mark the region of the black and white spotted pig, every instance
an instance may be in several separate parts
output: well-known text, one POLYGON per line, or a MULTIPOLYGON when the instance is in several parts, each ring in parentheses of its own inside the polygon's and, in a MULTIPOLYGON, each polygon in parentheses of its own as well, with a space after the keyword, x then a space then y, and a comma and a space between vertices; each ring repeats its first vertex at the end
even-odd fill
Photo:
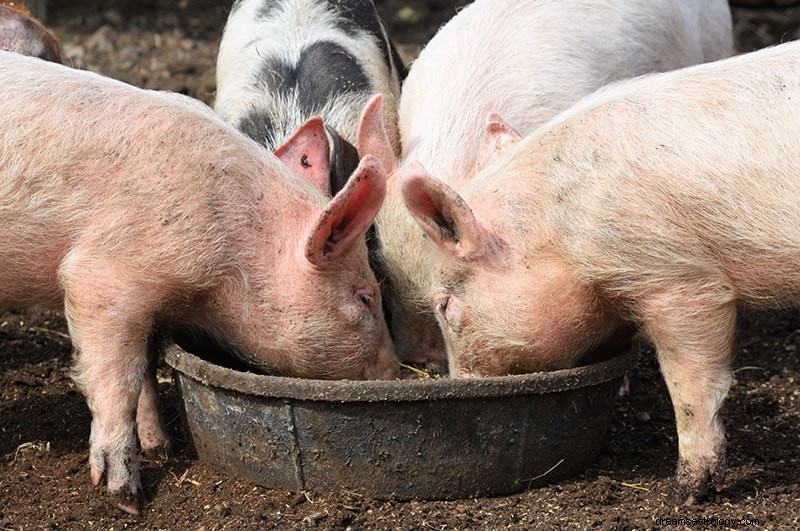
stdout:
POLYGON ((319 185, 332 194, 340 190, 359 162, 355 144, 360 112, 372 95, 380 92, 385 98, 385 117, 395 151, 399 153, 395 101, 399 96, 404 67, 389 38, 372 0, 237 0, 233 6, 224 30, 217 60, 217 91, 215 110, 227 122, 277 154, 295 172, 304 174, 310 163, 300 152, 285 145, 293 142, 292 134, 310 117, 319 116, 323 118, 330 151, 330 181, 319 185))

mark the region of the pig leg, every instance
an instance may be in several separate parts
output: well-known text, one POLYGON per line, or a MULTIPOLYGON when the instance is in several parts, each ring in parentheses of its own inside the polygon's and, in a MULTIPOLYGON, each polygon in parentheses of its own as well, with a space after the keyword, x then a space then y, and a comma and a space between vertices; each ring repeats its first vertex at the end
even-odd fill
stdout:
POLYGON ((673 403, 679 443, 679 458, 677 467, 675 498, 688 506, 705 495, 709 481, 718 489, 722 487, 725 471, 725 432, 718 412, 732 382, 732 374, 729 366, 736 319, 736 309, 731 290, 721 285, 711 289, 706 285, 692 285, 647 297, 640 309, 645 329, 656 348, 661 369, 673 403))
MULTIPOLYGON (((148 303, 155 288, 135 281, 135 273, 106 258, 94 258, 73 253, 59 272, 65 294, 65 310, 77 355, 74 372, 76 381, 83 391, 92 415, 89 462, 92 482, 97 485, 105 475, 109 493, 120 508, 131 513, 138 513, 140 486, 136 448, 135 417, 144 375, 148 366, 147 345, 154 305, 148 303)), ((144 402, 151 402, 152 386, 144 402)))
POLYGON ((165 460, 168 454, 170 442, 162 423, 158 408, 157 379, 158 352, 151 348, 148 357, 148 365, 143 379, 136 412, 136 420, 137 432, 141 448, 146 457, 152 460, 165 460))

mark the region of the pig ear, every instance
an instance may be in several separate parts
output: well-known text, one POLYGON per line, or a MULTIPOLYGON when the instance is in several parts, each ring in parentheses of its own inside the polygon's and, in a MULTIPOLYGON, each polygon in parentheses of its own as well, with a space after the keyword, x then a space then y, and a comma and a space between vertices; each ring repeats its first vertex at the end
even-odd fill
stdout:
POLYGON ((497 113, 490 113, 487 119, 487 123, 482 137, 476 164, 476 173, 493 162, 502 151, 520 141, 521 135, 508 124, 497 113))
POLYGON ((296 174, 314 184, 327 194, 330 194, 330 148, 323 121, 321 117, 313 117, 300 126, 285 142, 274 151, 275 155, 296 174))
POLYGON ((329 180, 330 186, 330 195, 332 196, 339 192, 344 186, 346 182, 357 167, 359 162, 359 155, 355 147, 330 126, 325 126, 330 144, 330 176, 329 180))
POLYGON ((401 189, 404 201, 411 214, 426 234, 441 247, 461 259, 470 260, 482 256, 487 250, 487 237, 474 214, 461 196, 448 185, 427 173, 417 162, 402 174, 401 189))
POLYGON ((320 215, 311 232, 306 243, 305 255, 310 262, 320 268, 325 268, 332 262, 349 251, 366 232, 372 223, 382 204, 386 193, 386 184, 385 173, 379 161, 373 155, 362 158, 357 168, 344 187, 330 202, 320 215))
POLYGON ((385 129, 383 111, 383 95, 377 94, 366 105, 361 115, 357 133, 358 152, 361 156, 373 154, 380 162, 387 173, 393 172, 397 162, 395 153, 385 129))

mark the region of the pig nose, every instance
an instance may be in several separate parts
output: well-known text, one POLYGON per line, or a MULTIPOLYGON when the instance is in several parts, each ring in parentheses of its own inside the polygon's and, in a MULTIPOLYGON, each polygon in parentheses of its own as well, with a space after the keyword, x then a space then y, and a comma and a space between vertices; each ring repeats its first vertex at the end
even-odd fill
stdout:
POLYGON ((364 375, 366 380, 391 380, 399 378, 399 370, 391 365, 379 367, 374 367, 365 371, 364 375))
POLYGON ((389 366, 385 367, 377 379, 384 380, 393 380, 399 378, 399 368, 393 361, 389 366))
POLYGON ((455 370, 455 378, 460 379, 473 379, 479 377, 471 372, 461 367, 460 367, 455 370))
POLYGON ((375 364, 368 368, 365 374, 367 379, 384 380, 399 379, 399 366, 395 361, 394 356, 392 353, 385 351, 381 351, 375 364))

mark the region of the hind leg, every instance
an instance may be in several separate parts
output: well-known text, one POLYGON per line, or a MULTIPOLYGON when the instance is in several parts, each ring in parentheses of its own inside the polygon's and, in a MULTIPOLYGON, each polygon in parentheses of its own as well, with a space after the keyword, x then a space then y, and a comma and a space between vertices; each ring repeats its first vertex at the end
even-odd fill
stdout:
MULTIPOLYGON (((158 305, 151 284, 135 282, 136 276, 124 266, 106 258, 73 253, 59 271, 65 294, 65 311, 75 349, 74 377, 85 396, 92 415, 89 464, 92 483, 99 484, 105 478, 108 490, 117 505, 127 512, 138 513, 140 492, 139 467, 136 450, 136 417, 145 375, 148 371, 148 339, 152 325, 152 318, 158 305)), ((155 380, 148 379, 144 401, 146 409, 153 406, 155 380)), ((151 411, 145 414, 148 423, 152 424, 151 411)), ((157 433, 149 442, 160 439, 157 433)))
POLYGON ((148 354, 147 366, 143 378, 136 411, 136 424, 139 443, 144 454, 151 459, 162 460, 167 457, 170 446, 170 441, 166 433, 159 411, 157 373, 158 353, 157 349, 150 347, 148 354))

